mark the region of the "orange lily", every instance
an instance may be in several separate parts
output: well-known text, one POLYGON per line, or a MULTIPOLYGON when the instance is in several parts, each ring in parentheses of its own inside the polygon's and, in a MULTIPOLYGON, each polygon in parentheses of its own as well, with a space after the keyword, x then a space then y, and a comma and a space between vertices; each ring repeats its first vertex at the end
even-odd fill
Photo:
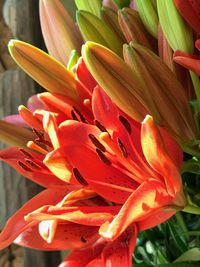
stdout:
MULTIPOLYGON (((105 261, 108 249, 112 246, 123 247, 121 240, 130 227, 137 228, 137 232, 155 226, 173 215, 176 209, 181 209, 185 204, 179 172, 182 161, 182 153, 179 147, 169 135, 154 124, 152 119, 149 115, 141 125, 129 118, 116 107, 98 85, 93 91, 92 108, 99 129, 94 125, 90 125, 79 121, 67 120, 59 124, 54 113, 45 111, 40 112, 43 124, 45 140, 51 143, 46 151, 45 158, 32 153, 21 151, 25 157, 31 157, 30 162, 18 155, 24 174, 30 178, 29 173, 33 172, 34 166, 40 166, 39 174, 41 179, 31 178, 48 188, 31 200, 11 218, 0 235, 0 247, 2 248, 8 245, 13 241, 22 245, 46 250, 57 249, 77 249, 91 247, 102 237, 108 242, 112 240, 113 244, 107 242, 99 256, 95 261, 105 261), (48 186, 46 174, 52 177, 48 186), (62 180, 57 183, 56 176, 62 180)), ((1 152, 2 158, 16 167, 11 155, 15 148, 1 152)), ((123 254, 127 261, 127 267, 130 260, 130 248, 126 248, 123 254)), ((136 229, 129 239, 135 238, 136 229)), ((113 262, 117 258, 113 256, 113 262)))
POLYGON ((44 162, 53 173, 67 182, 76 183, 81 178, 80 183, 86 184, 102 197, 112 202, 120 203, 122 207, 111 223, 110 227, 108 222, 100 227, 100 234, 110 240, 116 239, 128 226, 136 221, 139 225, 142 221, 142 228, 147 227, 150 222, 147 217, 151 216, 151 224, 155 226, 157 218, 153 221, 151 215, 158 213, 164 220, 173 213, 161 212, 168 206, 178 206, 178 209, 185 205, 179 172, 182 160, 182 153, 179 147, 167 133, 155 126, 151 117, 147 116, 140 130, 140 125, 124 116, 102 91, 99 87, 96 87, 93 93, 93 110, 95 119, 104 127, 103 132, 99 131, 96 127, 78 122, 68 121, 61 123, 56 131, 59 142, 59 146, 53 151, 45 156, 44 162), (67 164, 63 165, 63 170, 58 173, 54 162, 59 162, 60 158, 67 164), (75 179, 67 175, 67 170, 76 170, 75 179), (98 177, 96 174, 98 169, 98 177))

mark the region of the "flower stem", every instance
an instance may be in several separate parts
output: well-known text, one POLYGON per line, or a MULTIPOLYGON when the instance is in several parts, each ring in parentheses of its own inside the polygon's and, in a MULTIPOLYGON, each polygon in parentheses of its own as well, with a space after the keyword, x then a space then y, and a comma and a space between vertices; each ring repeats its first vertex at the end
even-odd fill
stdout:
POLYGON ((200 215, 200 207, 195 206, 191 205, 187 205, 187 207, 186 205, 182 211, 185 212, 189 213, 194 214, 200 215))
POLYGON ((194 73, 195 72, 190 71, 190 74, 194 88, 197 100, 198 113, 199 111, 200 113, 200 84, 198 76, 194 73))

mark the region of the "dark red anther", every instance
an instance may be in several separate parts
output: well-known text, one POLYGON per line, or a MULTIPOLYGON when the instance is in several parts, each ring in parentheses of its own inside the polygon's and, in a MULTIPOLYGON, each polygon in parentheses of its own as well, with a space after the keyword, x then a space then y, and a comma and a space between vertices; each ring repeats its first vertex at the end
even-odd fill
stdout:
POLYGON ((103 132, 107 132, 106 128, 97 120, 94 120, 94 124, 99 128, 99 130, 103 132))
POLYGON ((124 157, 127 158, 128 157, 128 153, 126 149, 126 148, 122 142, 119 138, 117 138, 117 142, 118 146, 120 149, 124 157))
POLYGON ((51 144, 52 143, 44 139, 40 139, 38 138, 36 139, 35 140, 35 141, 40 143, 51 148, 53 148, 53 145, 51 144))
POLYGON ((27 159, 24 160, 32 167, 38 170, 41 170, 41 167, 36 163, 31 160, 27 159))
POLYGON ((74 106, 73 107, 74 111, 79 115, 81 122, 86 123, 86 119, 85 118, 79 110, 74 106))
POLYGON ((44 138, 44 134, 41 132, 40 132, 34 128, 32 130, 33 132, 38 138, 39 139, 43 140, 44 138))
POLYGON ((86 243, 87 241, 82 235, 80 239, 82 241, 80 242, 86 243))
POLYGON ((106 164, 107 165, 111 165, 112 163, 111 162, 100 149, 96 148, 96 151, 98 155, 102 162, 106 164))
POLYGON ((93 134, 90 134, 88 135, 91 141, 95 146, 101 150, 101 151, 106 152, 106 149, 105 148, 93 134))
POLYGON ((19 151, 26 157, 30 159, 33 159, 33 156, 28 152, 22 148, 20 148, 19 151))
POLYGON ((79 120, 76 115, 74 111, 75 110, 71 110, 71 116, 73 120, 79 121, 79 120))
POLYGON ((73 173, 77 181, 82 185, 86 186, 89 184, 87 182, 81 174, 77 168, 73 168, 73 173))
POLYGON ((120 115, 119 114, 119 118, 118 116, 120 123, 121 121, 121 123, 125 128, 130 135, 132 133, 132 129, 130 123, 129 122, 124 116, 120 115))
POLYGON ((24 170, 28 172, 33 172, 33 170, 23 163, 24 162, 18 161, 19 166, 24 170))

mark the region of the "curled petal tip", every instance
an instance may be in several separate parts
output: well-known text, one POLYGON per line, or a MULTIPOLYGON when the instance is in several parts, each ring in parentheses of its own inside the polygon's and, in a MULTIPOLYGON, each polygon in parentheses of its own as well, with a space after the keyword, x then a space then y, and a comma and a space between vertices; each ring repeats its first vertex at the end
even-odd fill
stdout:
POLYGON ((146 116, 143 121, 142 124, 153 123, 153 117, 150 115, 146 115, 146 116))

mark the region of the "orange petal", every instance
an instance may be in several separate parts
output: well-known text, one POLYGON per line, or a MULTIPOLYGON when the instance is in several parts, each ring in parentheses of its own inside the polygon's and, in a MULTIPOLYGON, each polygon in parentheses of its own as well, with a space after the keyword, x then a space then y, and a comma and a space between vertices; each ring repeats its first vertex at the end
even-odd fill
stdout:
POLYGON ((78 248, 82 248, 92 244, 99 238, 98 231, 98 227, 80 225, 78 224, 71 224, 58 224, 54 237, 51 243, 47 243, 40 235, 38 230, 38 226, 31 227, 21 233, 18 237, 14 242, 22 246, 31 248, 39 250, 62 250, 78 248))
POLYGON ((193 71, 199 75, 200 75, 200 56, 198 55, 194 55, 181 51, 177 50, 174 54, 173 56, 173 60, 177 63, 188 69, 192 70, 193 71))
MULTIPOLYGON (((70 190, 66 188, 60 187, 56 188, 50 188, 46 190, 43 191, 36 196, 30 200, 20 209, 8 220, 4 228, 0 234, 0 249, 2 249, 9 245, 23 232, 34 225, 38 223, 36 222, 27 222, 24 220, 24 216, 28 213, 46 204, 50 203, 53 205, 58 203, 70 190)), ((34 237, 31 238, 34 239, 34 237)))
POLYGON ((67 207, 49 206, 49 205, 38 209, 30 213, 25 216, 25 220, 30 222, 31 221, 38 221, 55 220, 62 223, 67 222, 71 222, 83 225, 94 226, 99 226, 106 221, 110 221, 113 219, 113 215, 117 214, 120 208, 119 206, 81 206, 67 207))
MULTIPOLYGON (((175 163, 170 156, 167 149, 168 149, 163 142, 162 137, 157 127, 154 123, 152 117, 148 115, 145 119, 142 124, 141 135, 141 139, 143 151, 146 159, 153 169, 157 171, 164 179, 166 184, 167 189, 170 195, 174 197, 176 193, 181 190, 181 180, 179 170, 175 163)), ((168 138, 172 138, 169 135, 168 138)))
POLYGON ((163 205, 167 205, 171 199, 168 195, 162 183, 154 179, 150 179, 142 183, 136 191, 132 193, 130 197, 126 201, 117 215, 111 223, 107 222, 102 225, 99 230, 100 235, 109 240, 113 240, 120 236, 124 232, 128 226, 134 222, 140 221, 146 218, 150 215, 156 210, 160 209, 163 205))
POLYGON ((34 128, 38 130, 43 130, 42 124, 40 120, 33 115, 31 111, 24 106, 22 105, 20 105, 18 109, 19 113, 25 122, 32 128, 34 128))
POLYGON ((50 187, 60 185, 66 185, 65 182, 64 182, 59 179, 49 171, 48 170, 42 163, 44 156, 40 154, 29 151, 25 150, 21 150, 15 147, 11 147, 0 151, 0 160, 2 160, 14 168, 18 172, 32 181, 44 187, 50 187), (23 168, 19 165, 19 161, 25 164, 28 168, 23 168), (30 164, 27 163, 27 160, 30 160, 30 164), (24 153, 20 152, 20 151, 24 151, 24 153), (24 154, 25 152, 27 156, 24 154))

